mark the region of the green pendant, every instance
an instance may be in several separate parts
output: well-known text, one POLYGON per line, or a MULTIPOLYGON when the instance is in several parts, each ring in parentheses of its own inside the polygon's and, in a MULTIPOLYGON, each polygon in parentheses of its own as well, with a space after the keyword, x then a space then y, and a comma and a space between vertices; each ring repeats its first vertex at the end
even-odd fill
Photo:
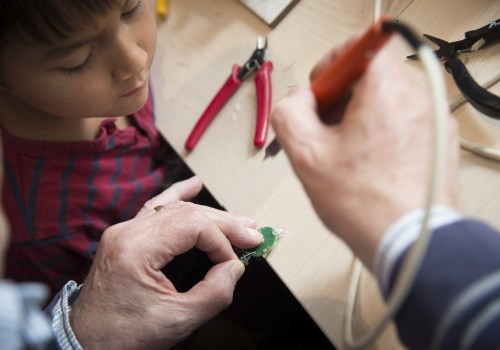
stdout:
POLYGON ((256 247, 252 249, 248 249, 234 248, 236 254, 241 261, 246 265, 248 264, 251 257, 260 257, 264 258, 268 255, 275 243, 278 238, 278 233, 273 228, 269 227, 263 227, 258 230, 263 234, 264 241, 256 247))

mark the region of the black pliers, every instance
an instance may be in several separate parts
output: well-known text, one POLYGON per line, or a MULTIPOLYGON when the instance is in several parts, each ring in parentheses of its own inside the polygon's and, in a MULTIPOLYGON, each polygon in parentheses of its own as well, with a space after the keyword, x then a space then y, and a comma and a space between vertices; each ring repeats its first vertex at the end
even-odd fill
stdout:
MULTIPOLYGON (((459 53, 475 51, 479 47, 496 40, 500 38, 500 19, 487 24, 483 27, 465 33, 465 38, 459 41, 450 42, 425 34, 424 36, 440 47, 435 52, 438 58, 444 61, 444 65, 448 73, 451 74, 457 86, 466 99, 478 110, 484 114, 496 119, 500 119, 500 98, 483 88, 472 78, 463 62, 459 58, 459 53)), ((418 59, 417 55, 413 55, 406 57, 409 59, 418 59)))

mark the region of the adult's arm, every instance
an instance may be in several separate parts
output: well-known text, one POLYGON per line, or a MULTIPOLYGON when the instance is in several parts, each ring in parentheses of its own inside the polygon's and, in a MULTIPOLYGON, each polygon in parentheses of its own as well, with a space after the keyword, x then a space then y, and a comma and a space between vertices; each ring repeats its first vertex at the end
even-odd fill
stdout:
MULTIPOLYGON (((409 349, 485 349, 498 348, 500 323, 500 248, 500 233, 485 223, 475 220, 460 218, 454 212, 444 208, 436 208, 434 217, 435 223, 443 219, 449 223, 437 226, 434 230, 426 255, 410 293, 396 317, 396 323, 400 339, 409 349)), ((407 241, 406 237, 411 236, 421 227, 421 213, 417 211, 407 215, 396 223, 383 239, 384 253, 380 249, 379 263, 388 267, 393 263, 388 281, 384 281, 379 269, 377 276, 384 290, 384 282, 388 283, 386 291, 390 292, 402 264, 412 243, 407 241), (402 251, 399 256, 389 253, 391 250, 402 251)))

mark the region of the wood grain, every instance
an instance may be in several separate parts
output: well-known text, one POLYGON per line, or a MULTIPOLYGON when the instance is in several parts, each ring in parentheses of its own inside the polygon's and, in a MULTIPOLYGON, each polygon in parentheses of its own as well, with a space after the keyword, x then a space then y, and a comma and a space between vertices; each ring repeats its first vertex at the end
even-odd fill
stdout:
MULTIPOLYGON (((342 1, 338 0, 300 1, 273 31, 237 1, 219 0, 183 0, 170 2, 169 17, 158 29, 158 49, 151 75, 156 95, 155 105, 158 125, 162 133, 193 170, 200 176, 219 202, 231 212, 256 218, 260 226, 284 227, 287 232, 268 258, 268 262, 336 347, 342 348, 343 319, 348 286, 353 260, 350 250, 323 226, 314 213, 284 154, 280 154, 269 161, 263 161, 264 151, 255 148, 252 143, 256 117, 256 99, 253 79, 246 80, 209 127, 193 152, 188 154, 183 149, 184 142, 196 121, 228 75, 233 64, 242 64, 252 52, 258 35, 267 35, 269 42, 267 58, 273 61, 273 102, 277 101, 297 84, 308 84, 309 71, 320 58, 333 47, 341 44, 368 25, 373 18, 373 2, 365 0, 342 1)), ((388 12, 412 25, 417 32, 430 34, 450 40, 460 39, 465 31, 479 27, 500 17, 500 2, 491 0, 394 1, 388 12)), ((460 180, 465 214, 481 217, 499 228, 500 187, 499 164, 465 152, 462 158, 460 180)), ((374 323, 384 306, 374 279, 366 270, 361 280, 360 297, 356 312, 354 334, 363 332, 374 323)), ((480 83, 498 68, 499 45, 469 56, 468 67, 480 83)), ((491 127, 467 126, 460 115, 470 115, 474 118, 481 118, 476 111, 465 106, 457 114, 464 129, 482 139, 481 133, 491 127)), ((383 349, 403 348, 395 335, 394 328, 390 328, 373 348, 383 349)), ((418 83, 426 84, 420 62, 405 62, 406 68, 418 83)), ((460 96, 449 76, 443 71, 447 79, 450 101, 460 96)), ((401 59, 411 52, 402 44, 401 59)), ((490 136, 496 145, 497 136, 490 136)), ((268 141, 274 136, 271 129, 268 141)))

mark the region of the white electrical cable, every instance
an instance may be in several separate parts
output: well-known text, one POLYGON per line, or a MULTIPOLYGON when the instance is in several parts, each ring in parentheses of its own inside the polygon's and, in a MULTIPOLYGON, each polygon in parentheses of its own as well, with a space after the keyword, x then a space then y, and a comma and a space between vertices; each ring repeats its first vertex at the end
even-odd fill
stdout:
POLYGON ((430 81, 431 91, 433 102, 433 121, 432 154, 430 168, 429 185, 424 208, 424 216, 420 235, 408 254, 403 264, 392 292, 388 298, 386 311, 372 329, 359 339, 353 339, 352 332, 352 320, 361 270, 361 263, 356 261, 349 291, 345 322, 344 342, 348 349, 357 349, 364 348, 374 343, 386 326, 392 320, 409 293, 416 276, 431 237, 431 231, 428 226, 431 210, 443 181, 447 142, 446 124, 449 112, 445 85, 440 66, 432 50, 428 46, 422 45, 417 50, 419 58, 423 63, 425 70, 430 81))
POLYGON ((460 146, 465 149, 473 153, 487 158, 493 160, 500 161, 500 151, 496 149, 488 147, 485 147, 461 137, 460 140, 460 146))
MULTIPOLYGON (((388 324, 393 318, 403 303, 410 291, 417 274, 430 240, 432 232, 429 228, 429 220, 432 207, 443 181, 447 142, 446 126, 449 108, 453 113, 465 100, 448 107, 445 85, 440 66, 432 50, 427 46, 421 45, 417 51, 426 71, 431 87, 431 92, 434 104, 434 110, 431 167, 428 190, 424 210, 424 216, 420 234, 404 261, 392 292, 388 299, 386 311, 368 333, 364 334, 360 339, 354 339, 352 333, 352 322, 361 273, 363 268, 362 263, 356 258, 353 268, 346 306, 346 312, 344 334, 344 345, 350 349, 359 349, 364 348, 374 343, 388 324)), ((472 152, 496 160, 500 160, 500 151, 490 148, 481 146, 465 139, 460 137, 460 146, 472 152)), ((381 12, 381 0, 375 0, 374 21, 379 19, 381 12)), ((492 85, 500 80, 498 76, 489 80, 495 80, 486 84, 492 85)))
POLYGON ((380 18, 381 14, 382 2, 382 0, 375 0, 374 11, 374 17, 373 21, 375 22, 376 21, 380 18))

